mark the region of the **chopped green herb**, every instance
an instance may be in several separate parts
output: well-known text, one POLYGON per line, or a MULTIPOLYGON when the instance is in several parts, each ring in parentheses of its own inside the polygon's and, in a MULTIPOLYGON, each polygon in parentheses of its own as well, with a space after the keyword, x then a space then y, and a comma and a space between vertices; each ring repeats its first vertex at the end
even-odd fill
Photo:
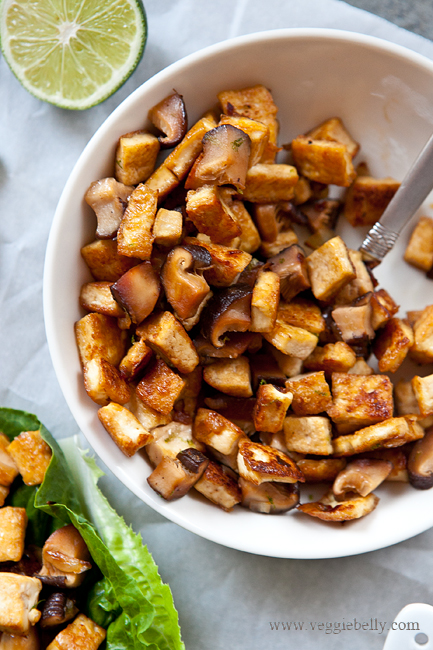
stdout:
POLYGON ((120 162, 122 161, 118 159, 117 158, 116 163, 122 170, 124 169, 122 163, 120 162))
POLYGON ((266 385, 267 383, 265 379, 263 378, 262 378, 259 383, 259 385, 266 385))
POLYGON ((309 500, 312 501, 314 500, 314 496, 311 494, 309 494, 308 497, 309 500))
POLYGON ((274 505, 274 501, 271 497, 267 495, 267 498, 269 502, 273 507, 274 505))
POLYGON ((243 143, 245 138, 241 137, 232 142, 232 147, 235 151, 239 151, 238 150, 243 143))

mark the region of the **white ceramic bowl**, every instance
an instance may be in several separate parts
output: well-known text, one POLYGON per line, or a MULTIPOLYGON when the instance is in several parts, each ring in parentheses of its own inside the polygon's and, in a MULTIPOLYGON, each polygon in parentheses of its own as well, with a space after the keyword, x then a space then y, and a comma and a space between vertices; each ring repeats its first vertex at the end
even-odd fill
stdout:
MULTIPOLYGON (((141 499, 169 519, 203 537, 232 548, 269 556, 292 558, 324 558, 351 555, 388 546, 421 532, 433 525, 433 491, 417 491, 406 485, 393 484, 379 489, 380 504, 370 516, 343 526, 323 523, 297 512, 276 516, 263 516, 238 507, 228 514, 196 496, 188 496, 174 503, 166 503, 145 482, 151 468, 140 454, 128 460, 114 444, 97 419, 97 407, 85 394, 72 326, 82 315, 78 303, 79 287, 90 277, 80 254, 80 247, 94 238, 95 220, 82 198, 90 182, 113 173, 115 144, 121 134, 143 127, 142 121, 149 109, 175 88, 184 96, 191 124, 215 103, 217 91, 262 83, 271 89, 279 111, 281 127, 280 142, 286 142, 330 116, 340 116, 363 149, 358 159, 367 160, 374 175, 391 176, 401 180, 433 129, 433 62, 392 43, 353 33, 318 29, 288 29, 249 35, 221 43, 191 55, 160 72, 135 91, 107 118, 86 147, 67 182, 55 215, 47 249, 44 284, 44 304, 47 335, 53 362, 63 393, 79 426, 96 452, 117 477, 141 499)), ((431 300, 433 285, 418 271, 402 263, 405 235, 377 273, 382 284, 406 310, 419 308, 431 300)), ((344 236, 351 246, 358 247, 364 233, 345 228, 344 236)))

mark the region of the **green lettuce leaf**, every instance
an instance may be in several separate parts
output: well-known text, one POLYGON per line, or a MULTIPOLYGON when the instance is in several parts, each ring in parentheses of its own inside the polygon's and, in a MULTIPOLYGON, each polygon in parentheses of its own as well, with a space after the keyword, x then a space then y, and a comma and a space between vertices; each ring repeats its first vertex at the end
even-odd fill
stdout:
POLYGON ((48 525, 45 517, 55 518, 56 527, 59 521, 72 524, 79 530, 104 578, 93 586, 88 603, 88 613, 97 623, 107 626, 107 650, 114 650, 184 650, 170 588, 163 584, 151 555, 141 540, 112 508, 97 486, 97 482, 102 473, 93 460, 77 448, 78 438, 72 438, 57 442, 35 416, 21 411, 0 408, 0 430, 12 439, 22 431, 39 429, 43 438, 52 449, 53 455, 42 484, 38 489, 32 488, 33 494, 22 485, 12 497, 24 506, 35 523, 29 532, 39 541, 43 527, 48 525))

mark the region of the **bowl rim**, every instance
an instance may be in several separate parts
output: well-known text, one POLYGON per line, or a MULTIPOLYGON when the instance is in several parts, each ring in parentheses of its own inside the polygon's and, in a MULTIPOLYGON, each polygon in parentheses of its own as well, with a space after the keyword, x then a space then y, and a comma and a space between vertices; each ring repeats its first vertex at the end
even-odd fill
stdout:
MULTIPOLYGON (((190 54, 172 63, 142 83, 112 111, 98 128, 85 147, 76 162, 63 189, 55 211, 47 243, 43 275, 43 308, 46 336, 54 370, 63 395, 74 419, 82 431, 86 429, 84 418, 74 412, 76 397, 69 374, 62 362, 61 341, 56 326, 55 294, 53 284, 55 269, 56 246, 62 227, 62 216, 65 212, 73 188, 79 177, 81 168, 85 160, 92 155, 104 133, 140 96, 189 65, 211 58, 227 50, 240 48, 253 43, 260 43, 271 40, 301 40, 311 38, 326 41, 355 43, 408 61, 426 70, 433 75, 433 60, 406 47, 378 37, 347 30, 324 28, 285 28, 250 33, 213 44, 190 54)), ((403 535, 394 536, 390 530, 379 543, 361 543, 345 550, 323 552, 316 554, 305 552, 282 554, 261 550, 253 540, 245 540, 244 544, 231 543, 224 534, 217 530, 209 531, 190 521, 180 513, 169 511, 165 502, 146 500, 136 487, 134 482, 116 466, 110 465, 109 456, 96 438, 91 440, 84 434, 86 439, 97 454, 119 480, 141 500, 169 520, 206 539, 233 549, 264 556, 297 559, 322 559, 351 556, 384 548, 408 539, 430 528, 433 522, 420 521, 408 528, 403 535)))

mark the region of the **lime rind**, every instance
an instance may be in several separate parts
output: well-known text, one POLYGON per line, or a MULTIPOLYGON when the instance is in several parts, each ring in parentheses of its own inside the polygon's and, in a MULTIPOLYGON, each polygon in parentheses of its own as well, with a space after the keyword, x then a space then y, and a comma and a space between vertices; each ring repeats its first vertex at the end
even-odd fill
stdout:
POLYGON ((147 22, 144 8, 140 0, 115 0, 102 6, 98 0, 0 0, 0 46, 6 61, 14 74, 23 86, 37 98, 63 108, 73 110, 83 110, 101 103, 122 86, 132 74, 142 57, 147 37, 147 22))

